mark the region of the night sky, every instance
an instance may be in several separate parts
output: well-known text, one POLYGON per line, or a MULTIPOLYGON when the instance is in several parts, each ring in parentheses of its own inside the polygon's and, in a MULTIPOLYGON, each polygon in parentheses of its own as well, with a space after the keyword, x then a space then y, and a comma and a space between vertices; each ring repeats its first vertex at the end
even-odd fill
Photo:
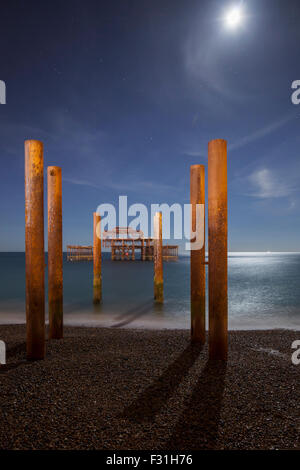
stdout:
POLYGON ((201 1, 188 0, 32 1, 1 1, 0 28, 0 44, 1 56, 0 79, 5 81, 7 90, 7 105, 0 105, 0 251, 24 251, 24 139, 38 139, 44 142, 44 164, 62 166, 63 189, 64 244, 92 243, 92 213, 100 203, 117 203, 119 195, 128 195, 128 203, 189 203, 189 166, 198 163, 207 163, 207 142, 215 138, 228 139, 229 227, 229 251, 300 251, 300 107, 291 103, 292 82, 300 78, 300 0, 201 1), (233 31, 225 27, 223 17, 229 6, 241 4, 245 15, 240 25, 233 31))

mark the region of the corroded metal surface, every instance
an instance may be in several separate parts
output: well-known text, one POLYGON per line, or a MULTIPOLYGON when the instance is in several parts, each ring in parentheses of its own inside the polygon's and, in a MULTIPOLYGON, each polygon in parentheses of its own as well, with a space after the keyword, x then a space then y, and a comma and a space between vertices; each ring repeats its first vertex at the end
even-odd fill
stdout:
POLYGON ((227 218, 227 141, 219 139, 209 142, 208 147, 208 226, 209 248, 209 353, 211 359, 222 360, 227 360, 228 342, 228 303, 227 280, 227 233, 228 229, 227 218))
POLYGON ((48 290, 49 312, 49 338, 55 339, 59 339, 63 337, 63 257, 62 234, 62 177, 61 168, 52 166, 47 169, 48 205, 48 290))
POLYGON ((93 215, 93 275, 94 273, 93 280, 93 300, 94 304, 100 303, 102 298, 102 285, 101 262, 101 217, 95 212, 93 215))
POLYGON ((190 200, 192 212, 192 218, 191 223, 192 233, 196 235, 191 241, 190 263, 191 275, 191 340, 203 344, 205 343, 205 220, 204 211, 197 209, 197 205, 205 205, 205 169, 204 165, 193 165, 190 169, 190 200), (198 249, 194 249, 199 244, 203 245, 198 249), (201 216, 203 212, 203 221, 201 216))
POLYGON ((163 255, 162 232, 162 212, 157 212, 154 216, 154 298, 157 303, 163 303, 164 298, 163 289, 163 255))
POLYGON ((44 277, 45 262, 44 247, 44 225, 43 192, 43 146, 42 142, 34 140, 27 140, 25 143, 25 248, 26 270, 26 319, 27 341, 27 359, 32 360, 43 359, 45 355, 45 300, 44 277))

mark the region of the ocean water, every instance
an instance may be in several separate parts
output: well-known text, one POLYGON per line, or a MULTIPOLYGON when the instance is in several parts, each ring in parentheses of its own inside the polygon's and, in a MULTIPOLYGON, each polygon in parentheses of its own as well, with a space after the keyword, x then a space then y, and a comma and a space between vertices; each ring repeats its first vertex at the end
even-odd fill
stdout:
MULTIPOLYGON (((156 306, 153 301, 153 263, 136 261, 111 262, 106 252, 102 264, 103 286, 103 303, 95 307, 92 302, 93 294, 92 280, 93 274, 92 262, 68 262, 64 256, 64 323, 70 325, 105 326, 115 328, 125 327, 136 328, 190 328, 190 306, 189 295, 190 269, 188 257, 180 257, 178 262, 164 262, 165 301, 163 306, 156 306)), ((254 329, 279 328, 300 329, 300 253, 231 253, 229 257, 229 329, 254 329)), ((25 253, 0 253, 0 323, 25 323, 25 253)), ((47 291, 46 293, 46 312, 47 310, 47 291)), ((45 272, 47 286, 47 268, 45 272)))

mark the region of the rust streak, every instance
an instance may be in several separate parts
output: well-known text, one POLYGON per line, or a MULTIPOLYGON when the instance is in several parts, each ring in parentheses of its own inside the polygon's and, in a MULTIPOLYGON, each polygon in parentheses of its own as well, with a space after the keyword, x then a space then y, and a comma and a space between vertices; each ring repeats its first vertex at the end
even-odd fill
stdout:
POLYGON ((25 140, 25 253, 26 275, 26 314, 27 356, 28 360, 32 360, 43 359, 45 355, 45 297, 44 274, 45 265, 44 244, 44 219, 43 196, 43 184, 44 180, 43 171, 43 146, 42 142, 34 140, 25 140))
POLYGON ((209 253, 209 353, 211 359, 220 360, 226 360, 228 352, 228 310, 227 265, 227 232, 228 228, 227 223, 227 141, 218 139, 209 142, 208 149, 208 219, 209 253))
POLYGON ((63 258, 62 235, 62 177, 61 168, 57 167, 48 167, 47 173, 48 199, 48 290, 49 312, 49 339, 59 339, 63 337, 63 258))
MULTIPOLYGON (((205 227, 201 221, 196 221, 196 210, 197 204, 205 205, 205 169, 204 165, 193 165, 190 169, 190 200, 192 211, 192 230, 196 235, 195 239, 199 240, 203 238, 203 247, 199 249, 191 249, 190 254, 191 284, 191 341, 203 344, 205 343, 205 227), (204 235, 201 237, 203 231, 204 235)), ((191 240, 191 248, 193 248, 192 242, 195 240, 191 240)))

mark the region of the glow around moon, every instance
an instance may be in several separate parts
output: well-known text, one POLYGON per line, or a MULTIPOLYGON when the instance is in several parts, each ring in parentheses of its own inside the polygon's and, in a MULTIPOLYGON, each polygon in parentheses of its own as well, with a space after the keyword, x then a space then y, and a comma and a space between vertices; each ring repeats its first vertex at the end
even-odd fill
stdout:
POLYGON ((228 29, 235 29, 242 23, 243 19, 243 13, 241 7, 236 6, 227 11, 224 18, 225 24, 228 29))

